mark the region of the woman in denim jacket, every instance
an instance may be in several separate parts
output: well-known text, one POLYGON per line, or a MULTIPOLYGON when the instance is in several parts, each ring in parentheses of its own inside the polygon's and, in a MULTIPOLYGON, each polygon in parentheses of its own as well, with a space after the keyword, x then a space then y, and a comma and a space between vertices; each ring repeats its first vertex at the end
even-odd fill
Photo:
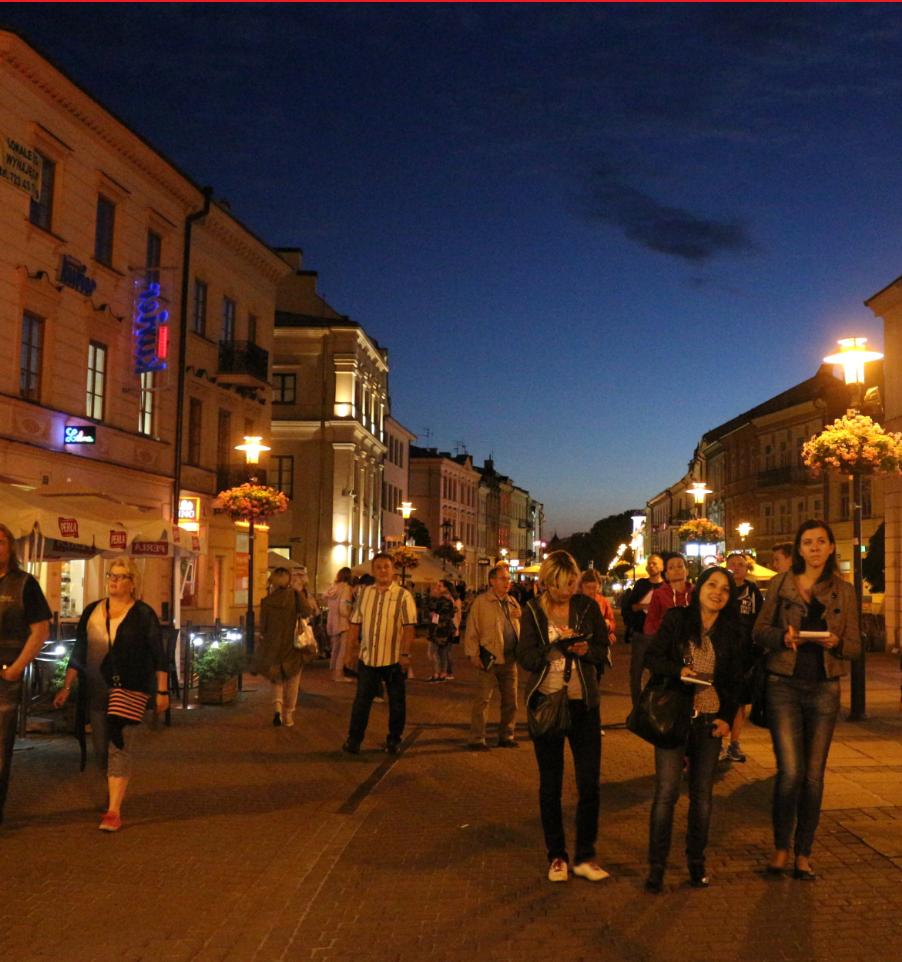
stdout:
POLYGON ((791 570, 773 580, 753 631, 753 640, 767 651, 767 714, 778 768, 772 808, 775 851, 767 867, 768 874, 781 875, 787 868, 791 844, 795 851, 794 878, 811 882, 816 878, 809 861, 820 814, 825 768, 840 703, 840 677, 847 673, 848 661, 858 656, 860 648, 858 611, 853 587, 838 575, 835 537, 825 521, 809 520, 801 525, 794 539, 791 570))

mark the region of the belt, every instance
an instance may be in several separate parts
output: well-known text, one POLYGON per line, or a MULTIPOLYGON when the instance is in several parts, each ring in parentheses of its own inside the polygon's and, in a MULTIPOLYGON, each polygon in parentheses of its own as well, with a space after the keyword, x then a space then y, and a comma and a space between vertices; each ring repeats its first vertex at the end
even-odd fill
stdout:
POLYGON ((694 708, 690 716, 693 721, 697 720, 706 723, 712 723, 718 719, 718 716, 716 712, 698 712, 694 708))

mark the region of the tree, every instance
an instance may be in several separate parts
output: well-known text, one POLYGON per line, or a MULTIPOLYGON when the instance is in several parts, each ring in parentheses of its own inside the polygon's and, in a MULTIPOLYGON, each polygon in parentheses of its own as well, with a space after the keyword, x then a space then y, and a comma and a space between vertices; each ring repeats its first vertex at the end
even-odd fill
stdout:
POLYGON ((431 548, 431 538, 427 526, 420 520, 415 518, 411 518, 408 523, 408 539, 412 539, 415 545, 420 547, 431 548))
POLYGON ((464 554, 460 552, 452 545, 447 543, 441 545, 433 550, 434 557, 444 560, 456 567, 460 566, 465 560, 464 554))
POLYGON ((881 593, 885 591, 885 525, 881 523, 869 540, 867 555, 862 562, 862 573, 873 593, 881 593))
POLYGON ((602 572, 606 571, 609 563, 615 555, 620 544, 629 543, 632 532, 631 512, 624 512, 620 514, 612 515, 595 522, 589 532, 577 532, 564 539, 553 538, 548 546, 548 550, 565 550, 570 552, 582 568, 587 568, 590 561, 602 572))

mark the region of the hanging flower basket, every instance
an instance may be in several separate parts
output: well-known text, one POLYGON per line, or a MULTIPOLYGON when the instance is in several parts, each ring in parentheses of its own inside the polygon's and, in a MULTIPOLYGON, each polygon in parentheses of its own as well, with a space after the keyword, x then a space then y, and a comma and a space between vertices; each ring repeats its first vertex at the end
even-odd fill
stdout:
POLYGON ((688 520, 678 528, 678 536, 683 541, 713 544, 724 540, 725 533, 722 527, 705 518, 688 520))
POLYGON ((281 513, 287 510, 289 500, 285 494, 267 486, 246 483, 226 490, 219 493, 213 503, 213 507, 228 514, 232 521, 263 521, 275 514, 281 513))
POLYGON ((859 414, 847 414, 826 427, 821 433, 813 436, 802 447, 802 461, 816 477, 823 471, 834 471, 847 474, 885 474, 902 473, 902 434, 885 431, 883 427, 867 416, 859 414))
POLYGON ((392 555, 395 567, 399 569, 411 569, 417 567, 419 563, 419 554, 411 548, 403 546, 394 550, 392 555))

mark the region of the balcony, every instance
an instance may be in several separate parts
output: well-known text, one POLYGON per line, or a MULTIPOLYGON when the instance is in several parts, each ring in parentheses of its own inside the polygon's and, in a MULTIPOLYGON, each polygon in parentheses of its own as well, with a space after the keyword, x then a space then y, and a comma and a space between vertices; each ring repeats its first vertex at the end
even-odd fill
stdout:
POLYGON ((807 470, 801 466, 783 466, 758 472, 757 477, 757 483, 759 487, 771 487, 781 485, 794 485, 811 483, 812 479, 807 470))
POLYGON ((222 384, 231 384, 253 388, 266 387, 267 383, 269 353, 252 342, 242 341, 220 342, 217 381, 222 384))
POLYGON ((241 464, 219 467, 216 472, 216 488, 217 492, 241 485, 249 481, 251 476, 256 477, 258 483, 262 485, 267 484, 267 472, 254 465, 241 464))

